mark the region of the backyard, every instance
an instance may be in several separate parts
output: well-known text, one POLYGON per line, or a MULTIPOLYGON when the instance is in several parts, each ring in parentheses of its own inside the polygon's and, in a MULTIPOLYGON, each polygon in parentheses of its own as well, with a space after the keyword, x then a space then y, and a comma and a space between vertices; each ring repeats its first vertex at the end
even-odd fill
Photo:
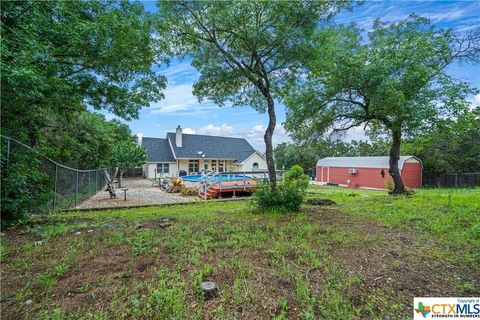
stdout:
POLYGON ((249 201, 203 202, 185 205, 52 214, 34 219, 30 225, 6 229, 1 242, 2 276, 1 314, 4 319, 109 319, 114 318, 205 319, 390 319, 411 318, 414 296, 472 296, 480 291, 480 189, 424 189, 411 196, 390 197, 385 192, 312 186, 308 190, 308 196, 335 200, 338 204, 329 206, 304 206, 299 213, 263 212, 253 211, 249 201), (199 293, 199 284, 206 280, 214 281, 219 287, 218 296, 206 301, 199 293))

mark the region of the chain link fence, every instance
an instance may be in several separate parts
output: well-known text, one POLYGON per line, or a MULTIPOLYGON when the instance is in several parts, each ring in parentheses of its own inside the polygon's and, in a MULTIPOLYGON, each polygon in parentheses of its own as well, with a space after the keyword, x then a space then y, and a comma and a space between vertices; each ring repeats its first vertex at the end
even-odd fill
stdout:
POLYGON ((2 210, 18 210, 20 205, 28 202, 28 206, 21 208, 35 214, 49 213, 64 209, 72 208, 104 188, 107 182, 105 171, 112 177, 113 168, 90 170, 80 170, 69 167, 56 162, 34 149, 19 141, 9 137, 1 136, 1 154, 2 210))
POLYGON ((480 186, 480 172, 475 172, 473 173, 454 173, 439 175, 427 174, 423 174, 422 181, 423 187, 454 188, 475 187, 480 186))

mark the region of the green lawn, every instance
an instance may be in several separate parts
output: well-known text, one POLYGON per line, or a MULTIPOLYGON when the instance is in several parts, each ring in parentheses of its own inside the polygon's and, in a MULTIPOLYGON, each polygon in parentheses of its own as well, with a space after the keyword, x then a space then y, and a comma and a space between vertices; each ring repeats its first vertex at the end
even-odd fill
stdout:
POLYGON ((174 319, 319 319, 398 319, 412 316, 413 296, 471 296, 479 293, 480 205, 480 190, 423 190, 411 197, 390 197, 383 192, 312 186, 308 191, 309 197, 333 198, 338 205, 326 207, 305 206, 300 213, 253 212, 248 201, 228 202, 203 202, 198 204, 123 210, 63 213, 36 219, 28 226, 7 230, 2 238, 2 315, 5 319, 32 318, 61 319, 174 319), (205 301, 199 293, 199 284, 205 280, 215 281, 220 288, 218 297, 205 301), (170 217, 171 226, 160 228, 161 218, 170 217), (135 230, 136 224, 143 224, 143 228, 135 230))

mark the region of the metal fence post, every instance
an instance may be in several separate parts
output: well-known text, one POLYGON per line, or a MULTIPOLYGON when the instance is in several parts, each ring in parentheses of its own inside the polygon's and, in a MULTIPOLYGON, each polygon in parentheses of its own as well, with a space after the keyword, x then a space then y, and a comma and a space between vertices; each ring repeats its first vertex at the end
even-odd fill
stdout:
POLYGON ((58 167, 56 163, 55 165, 55 171, 54 184, 53 201, 53 212, 55 212, 56 202, 56 197, 57 185, 57 181, 58 167))
POLYGON ((92 195, 91 194, 90 187, 90 171, 88 171, 88 196, 92 195))
POLYGON ((10 143, 11 141, 9 137, 7 137, 7 145, 6 156, 6 160, 7 166, 9 165, 10 151, 10 143))
POLYGON ((78 202, 78 191, 79 177, 79 173, 80 172, 76 171, 76 179, 75 196, 75 206, 77 206, 78 202))

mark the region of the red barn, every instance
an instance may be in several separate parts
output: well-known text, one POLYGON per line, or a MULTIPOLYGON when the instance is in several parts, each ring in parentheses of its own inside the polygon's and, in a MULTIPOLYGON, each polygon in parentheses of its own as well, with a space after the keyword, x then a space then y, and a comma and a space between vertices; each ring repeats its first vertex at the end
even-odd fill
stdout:
MULTIPOLYGON (((388 173, 389 163, 389 156, 376 156, 374 157, 329 157, 318 160, 316 168, 316 178, 318 182, 330 183, 353 188, 361 187, 366 188, 385 189, 385 182, 391 178, 388 173)), ((403 182, 406 187, 413 188, 420 188, 422 184, 422 163, 418 158, 411 156, 401 156, 398 163, 403 182)))

